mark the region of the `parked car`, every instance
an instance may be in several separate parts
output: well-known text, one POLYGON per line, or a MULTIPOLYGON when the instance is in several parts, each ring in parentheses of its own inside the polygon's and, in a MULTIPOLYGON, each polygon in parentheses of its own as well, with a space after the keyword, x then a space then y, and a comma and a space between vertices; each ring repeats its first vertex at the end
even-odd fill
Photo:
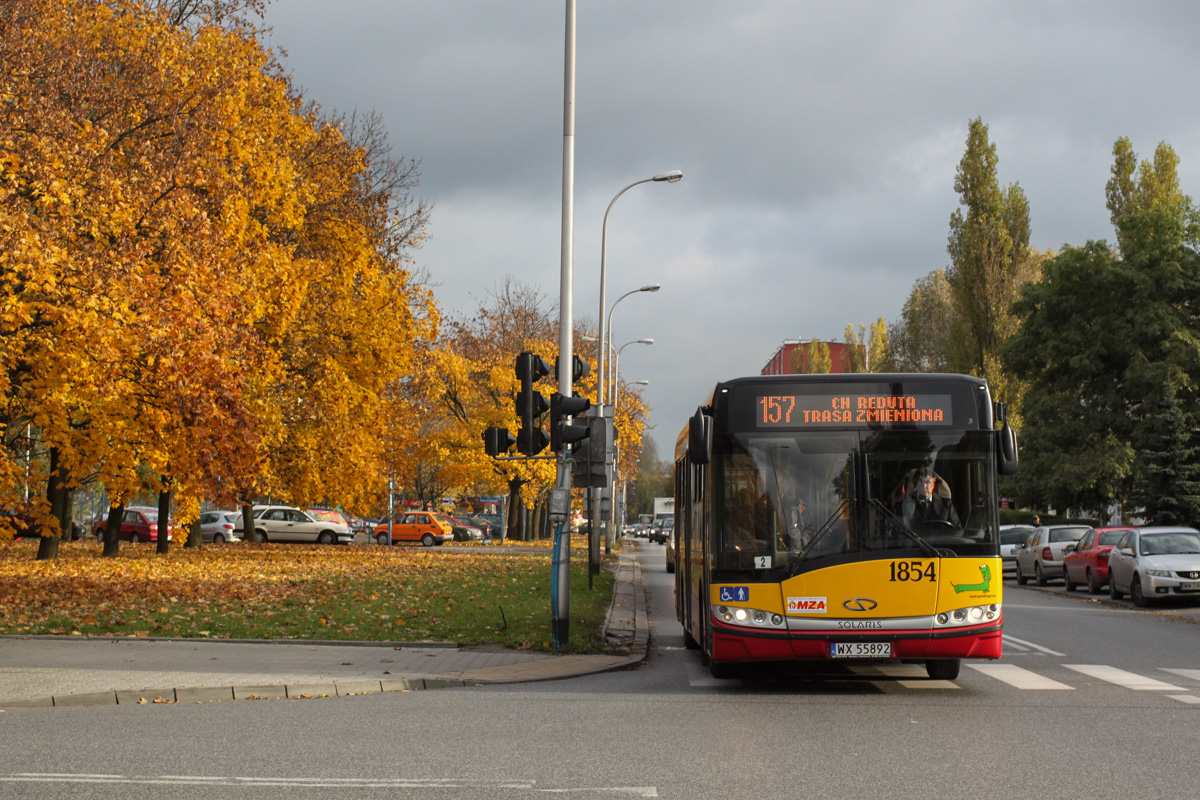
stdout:
POLYGON ((1112 599, 1120 599, 1126 592, 1137 606, 1149 606, 1153 599, 1171 595, 1200 597, 1200 530, 1184 527, 1147 527, 1126 531, 1109 553, 1109 588, 1112 599))
POLYGON ((1024 586, 1032 575, 1039 586, 1045 586, 1049 579, 1061 578, 1063 574, 1062 562, 1067 546, 1080 540, 1092 527, 1084 525, 1050 525, 1036 528, 1023 545, 1018 549, 1015 567, 1017 583, 1024 586))
POLYGON ((349 520, 340 511, 320 508, 309 508, 305 510, 311 517, 319 521, 331 522, 351 527, 349 520))
POLYGON ((669 574, 675 572, 675 540, 673 526, 666 542, 665 552, 666 566, 666 570, 669 574))
POLYGON ((236 531, 240 529, 241 516, 239 512, 223 510, 204 511, 199 517, 200 525, 201 541, 214 543, 237 542, 241 541, 240 534, 236 531))
POLYGON ((255 506, 255 528, 261 541, 303 542, 326 544, 352 543, 354 535, 346 524, 315 519, 303 510, 289 506, 255 506))
POLYGON ((1109 552, 1125 532, 1132 529, 1128 526, 1097 527, 1087 532, 1079 542, 1067 547, 1063 562, 1064 578, 1067 591, 1073 591, 1077 585, 1086 584, 1091 594, 1099 594, 1103 586, 1108 583, 1108 569, 1109 552))
MULTIPOLYGON (((118 536, 119 539, 134 542, 158 542, 158 509, 151 507, 132 506, 125 508, 118 536)), ((99 539, 103 539, 107 524, 107 516, 100 516, 92 532, 99 539)), ((169 521, 166 526, 168 542, 172 539, 172 529, 169 521)))
POLYGON ((451 525, 453 540, 457 542, 482 541, 484 537, 482 530, 469 524, 464 522, 458 518, 444 513, 441 517, 451 525))
MULTIPOLYGON (((425 546, 429 547, 453 540, 453 529, 450 523, 441 518, 441 515, 426 511, 401 513, 392 523, 392 543, 397 544, 401 542, 419 542, 425 546)), ((388 530, 388 522, 385 518, 374 529, 374 537, 379 544, 387 544, 388 530)))
POLYGON ((498 530, 498 526, 493 525, 493 523, 481 517, 475 516, 463 516, 458 518, 466 524, 479 529, 482 533, 482 542, 490 542, 493 537, 493 532, 498 530))
POLYGON ((999 526, 1000 538, 1000 552, 1002 560, 1002 569, 1004 573, 1015 572, 1017 551, 1035 530, 1033 525, 1009 524, 999 526))

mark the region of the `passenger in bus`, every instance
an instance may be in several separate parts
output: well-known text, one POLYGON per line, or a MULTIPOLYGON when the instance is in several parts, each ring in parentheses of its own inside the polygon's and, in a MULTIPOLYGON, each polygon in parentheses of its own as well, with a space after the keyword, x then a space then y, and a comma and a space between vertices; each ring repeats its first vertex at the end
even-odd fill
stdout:
POLYGON ((961 527, 961 523, 951 499, 951 492, 948 483, 929 467, 923 467, 913 472, 900 491, 903 517, 909 525, 923 522, 936 521, 946 522, 957 527, 961 527))

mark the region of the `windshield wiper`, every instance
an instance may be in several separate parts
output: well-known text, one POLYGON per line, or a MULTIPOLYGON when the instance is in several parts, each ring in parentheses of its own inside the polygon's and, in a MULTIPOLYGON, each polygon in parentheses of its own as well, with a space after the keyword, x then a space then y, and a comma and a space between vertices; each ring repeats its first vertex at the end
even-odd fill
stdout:
POLYGON ((785 577, 792 577, 798 574, 801 565, 805 560, 809 551, 813 549, 820 539, 833 528, 836 521, 840 519, 844 508, 848 507, 849 501, 843 500, 817 532, 795 556, 785 571, 785 577))
POLYGON ((872 505, 880 509, 897 524, 901 531, 914 541, 915 541, 920 549, 934 558, 942 557, 948 555, 956 555, 951 551, 944 551, 939 550, 916 533, 904 520, 885 504, 877 498, 871 498, 872 505))

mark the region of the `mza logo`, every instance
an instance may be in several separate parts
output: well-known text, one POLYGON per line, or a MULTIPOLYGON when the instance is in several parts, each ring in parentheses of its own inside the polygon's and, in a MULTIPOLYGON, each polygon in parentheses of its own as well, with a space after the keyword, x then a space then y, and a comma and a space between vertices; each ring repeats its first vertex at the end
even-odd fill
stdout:
POLYGON ((787 600, 787 611, 789 614, 794 613, 827 613, 827 597, 789 597, 787 600))

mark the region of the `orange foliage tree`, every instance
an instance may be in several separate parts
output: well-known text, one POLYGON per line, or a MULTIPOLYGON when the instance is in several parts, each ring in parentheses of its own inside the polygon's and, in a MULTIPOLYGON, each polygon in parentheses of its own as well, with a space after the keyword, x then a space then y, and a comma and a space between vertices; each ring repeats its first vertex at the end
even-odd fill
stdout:
MULTIPOLYGON (((304 108, 277 64, 236 16, 222 28, 202 21, 185 30, 172 15, 188 3, 145 5, 124 0, 10 0, 0 13, 0 275, 0 434, 26 423, 40 432, 58 467, 50 478, 69 485, 98 474, 116 507, 145 490, 175 490, 183 522, 195 515, 200 499, 226 504, 268 491, 306 502, 337 496, 358 504, 377 493, 384 467, 373 446, 387 422, 382 390, 412 367, 413 343, 437 330, 432 297, 408 276, 403 252, 418 244, 428 209, 404 207, 403 180, 382 176, 370 146, 348 142, 341 125, 304 108)), ((15 504, 25 472, 14 449, 0 450, 0 503, 15 504)))

